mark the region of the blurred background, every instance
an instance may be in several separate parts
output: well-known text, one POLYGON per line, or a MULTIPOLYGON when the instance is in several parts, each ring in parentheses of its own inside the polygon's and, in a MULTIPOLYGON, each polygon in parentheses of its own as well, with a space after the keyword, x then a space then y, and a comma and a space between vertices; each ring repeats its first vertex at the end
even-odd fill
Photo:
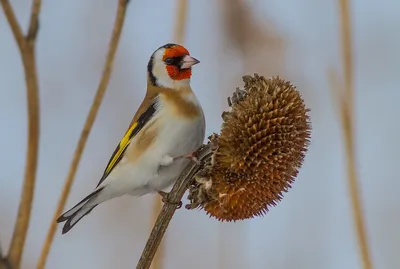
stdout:
MULTIPOLYGON (((261 268, 354 269, 361 268, 346 179, 345 155, 340 121, 328 77, 328 71, 333 68, 342 78, 338 1, 302 0, 273 1, 269 0, 189 0, 184 44, 201 63, 193 69, 192 85, 205 111, 208 135, 219 130, 222 110, 227 108, 226 99, 237 86, 242 86, 241 75, 256 73, 266 76, 279 75, 297 85, 310 109, 313 129, 311 145, 296 182, 281 202, 264 217, 233 223, 222 223, 210 218, 202 211, 178 209, 167 231, 162 259, 162 268, 208 268, 257 269, 261 268)), ((38 257, 81 131, 100 78, 117 7, 116 1, 104 0, 43 1, 37 49, 41 110, 40 152, 34 205, 22 268, 34 268, 38 257)), ((398 179, 400 125, 398 123, 400 92, 397 80, 400 75, 400 1, 391 1, 351 0, 355 80, 355 106, 357 165, 372 259, 376 269, 400 269, 400 196, 395 188, 400 187, 398 179)), ((108 160, 144 96, 146 83, 146 66, 151 53, 161 45, 172 41, 176 10, 176 0, 141 1, 131 0, 115 63, 111 81, 90 136, 67 204, 68 208, 74 205, 96 185, 108 160)), ((46 267, 52 269, 77 268, 132 268, 137 262, 151 229, 155 197, 151 195, 139 198, 124 197, 104 203, 65 236, 61 236, 60 225, 46 267)), ((4 15, 0 12, 0 138, 2 172, 0 178, 0 239, 3 250, 9 246, 17 211, 24 171, 27 127, 25 82, 19 52, 4 15)), ((20 24, 25 28, 28 23, 31 0, 12 0, 20 24)))

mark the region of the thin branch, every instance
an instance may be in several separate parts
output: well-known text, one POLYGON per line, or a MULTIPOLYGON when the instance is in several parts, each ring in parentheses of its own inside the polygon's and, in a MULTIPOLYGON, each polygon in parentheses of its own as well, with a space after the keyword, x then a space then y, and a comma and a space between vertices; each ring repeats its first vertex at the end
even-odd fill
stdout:
MULTIPOLYGON (((165 203, 155 223, 153 228, 136 268, 139 269, 148 269, 150 266, 159 245, 176 210, 176 203, 179 203, 181 201, 184 194, 188 188, 193 177, 197 172, 200 168, 200 165, 195 164, 191 162, 185 169, 180 176, 174 185, 167 197, 170 203, 165 203)), ((199 159, 201 163, 209 157, 211 153, 211 147, 208 145, 204 145, 202 149, 199 150, 199 159)))
MULTIPOLYGON (((25 76, 27 93, 28 131, 28 137, 25 173, 18 213, 13 235, 11 241, 9 253, 7 259, 12 268, 16 269, 20 268, 21 261, 27 234, 34 195, 38 157, 40 120, 39 119, 39 91, 36 67, 35 50, 35 40, 29 41, 28 37, 24 36, 10 4, 7 0, 1 0, 1 3, 21 53, 25 76)), ((35 0, 37 6, 33 19, 38 20, 40 9, 40 0, 35 0)))
POLYGON ((349 0, 339 0, 340 12, 341 19, 340 20, 341 26, 342 54, 343 60, 344 82, 345 90, 343 98, 341 98, 341 118, 343 126, 346 150, 347 164, 347 171, 348 183, 352 205, 354 218, 358 241, 358 244, 360 248, 362 263, 364 269, 372 269, 373 267, 370 257, 362 205, 359 190, 358 177, 356 169, 356 162, 354 136, 354 92, 353 65, 352 48, 350 19, 349 0))
POLYGON ((39 14, 41 7, 42 1, 40 0, 34 0, 31 8, 30 19, 28 31, 27 38, 29 42, 35 42, 37 34, 39 27, 39 14))
POLYGON ((127 7, 129 1, 125 0, 119 0, 115 22, 107 56, 101 80, 88 115, 75 151, 62 191, 57 207, 52 219, 36 268, 41 269, 45 268, 46 261, 53 241, 57 226, 56 220, 63 211, 74 180, 81 157, 89 135, 109 82, 113 66, 113 64, 123 26, 127 7))
POLYGON ((186 27, 187 23, 186 23, 188 11, 188 1, 186 0, 177 0, 177 6, 176 17, 174 33, 174 38, 176 43, 183 43, 185 34, 186 27))
POLYGON ((18 46, 20 50, 21 51, 22 51, 24 46, 23 45, 25 41, 24 35, 22 30, 18 22, 12 7, 9 2, 8 0, 0 0, 0 2, 3 8, 6 17, 18 46))
MULTIPOLYGON (((179 44, 183 43, 185 34, 186 22, 188 11, 188 0, 177 0, 176 13, 175 18, 174 41, 179 44)), ((162 268, 162 260, 164 251, 163 244, 158 249, 158 250, 153 260, 152 269, 158 269, 162 268)), ((155 197, 153 212, 153 223, 155 222, 160 211, 162 206, 162 203, 159 197, 155 197)))
POLYGON ((9 259, 13 268, 19 268, 29 225, 31 210, 34 194, 38 156, 39 134, 39 97, 35 54, 33 45, 26 45, 26 50, 24 50, 23 61, 26 79, 28 107, 28 146, 26 160, 25 176, 19 208, 18 215, 13 235, 9 252, 9 259))

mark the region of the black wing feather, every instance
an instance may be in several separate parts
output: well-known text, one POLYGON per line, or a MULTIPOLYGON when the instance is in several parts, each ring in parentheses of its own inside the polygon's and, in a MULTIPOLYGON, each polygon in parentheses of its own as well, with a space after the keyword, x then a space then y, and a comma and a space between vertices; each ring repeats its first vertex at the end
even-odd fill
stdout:
POLYGON ((156 112, 157 104, 157 100, 154 100, 144 113, 141 114, 137 121, 133 123, 119 143, 111 157, 106 167, 102 177, 99 182, 97 188, 107 177, 120 161, 123 157, 127 148, 131 140, 150 120, 154 116, 156 112))

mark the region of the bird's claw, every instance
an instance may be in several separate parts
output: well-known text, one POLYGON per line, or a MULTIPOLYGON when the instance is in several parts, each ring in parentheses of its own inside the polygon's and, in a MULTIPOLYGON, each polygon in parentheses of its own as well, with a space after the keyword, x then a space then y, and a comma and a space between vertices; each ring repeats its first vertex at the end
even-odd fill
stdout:
POLYGON ((200 162, 197 156, 199 152, 195 151, 189 154, 176 157, 173 159, 176 160, 185 158, 189 159, 197 164, 200 164, 200 162))
POLYGON ((158 193, 162 198, 162 202, 165 204, 176 205, 176 209, 180 209, 181 208, 183 203, 182 202, 182 201, 177 202, 173 202, 168 199, 168 194, 170 194, 163 191, 158 191, 158 193))

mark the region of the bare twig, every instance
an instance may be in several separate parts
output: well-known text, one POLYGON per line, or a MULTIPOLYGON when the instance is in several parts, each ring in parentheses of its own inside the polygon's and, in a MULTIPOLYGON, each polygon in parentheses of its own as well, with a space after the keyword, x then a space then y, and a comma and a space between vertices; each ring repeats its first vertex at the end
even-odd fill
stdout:
POLYGON ((26 45, 25 56, 23 56, 24 67, 26 76, 28 107, 28 147, 26 161, 25 177, 23 187, 18 213, 17 221, 14 230, 9 253, 9 259, 12 266, 16 269, 20 267, 20 263, 27 234, 29 223, 32 203, 34 195, 38 155, 39 133, 39 107, 38 84, 36 70, 36 63, 34 51, 34 46, 26 45))
POLYGON ((27 40, 30 42, 34 42, 36 39, 37 34, 39 27, 39 13, 41 8, 41 4, 42 4, 41 0, 34 0, 31 9, 28 32, 27 35, 27 40))
POLYGON ((23 46, 25 42, 25 38, 22 30, 17 20, 14 12, 8 0, 0 0, 0 2, 3 8, 4 12, 9 24, 15 38, 20 51, 22 51, 24 46, 23 46))
POLYGON ((68 174, 66 178, 58 204, 50 225, 37 265, 37 269, 43 269, 45 266, 46 260, 52 244, 57 227, 56 220, 63 210, 69 194, 84 149, 91 129, 95 120, 96 116, 109 82, 112 70, 114 60, 123 26, 127 7, 129 1, 125 0, 119 0, 115 22, 106 60, 101 80, 100 82, 90 110, 85 123, 72 160, 68 174))
MULTIPOLYGON (((185 30, 188 6, 188 0, 177 0, 176 2, 177 6, 176 7, 177 9, 175 18, 174 41, 179 44, 183 43, 185 34, 185 30)), ((158 249, 157 253, 153 260, 152 269, 162 269, 163 248, 162 244, 158 249)), ((156 198, 153 211, 153 222, 156 221, 158 215, 162 207, 162 203, 158 196, 156 198)))
POLYGON ((354 136, 354 90, 353 69, 353 65, 350 18, 349 0, 339 0, 340 12, 341 19, 342 51, 343 62, 344 82, 345 92, 341 95, 340 102, 341 119, 344 132, 347 162, 347 171, 348 183, 352 205, 354 218, 358 241, 358 244, 360 248, 362 263, 364 269, 372 269, 373 267, 369 252, 367 236, 366 232, 362 205, 359 190, 358 177, 356 169, 356 162, 354 136))
MULTIPOLYGON (((176 203, 180 202, 191 181, 193 177, 200 168, 200 166, 191 162, 185 169, 176 182, 168 195, 168 199, 171 203, 165 203, 155 223, 153 228, 136 268, 139 269, 148 269, 151 264, 158 247, 166 231, 170 221, 176 209, 176 203)), ((205 145, 199 152, 199 158, 200 162, 204 162, 211 154, 211 149, 209 145, 205 145)))
POLYGON ((177 7, 175 24, 174 35, 174 41, 178 43, 182 43, 184 40, 186 23, 188 11, 188 4, 187 0, 177 0, 177 7))
MULTIPOLYGON (((8 257, 2 259, 5 264, 10 263, 6 266, 16 269, 20 268, 21 260, 28 230, 35 185, 38 155, 39 135, 39 94, 35 54, 35 45, 36 35, 38 30, 37 23, 28 25, 32 35, 24 35, 20 27, 13 10, 8 0, 1 0, 1 4, 14 36, 20 51, 25 75, 27 94, 28 128, 28 137, 25 173, 20 203, 16 222, 12 238, 8 257)), ((37 22, 40 11, 40 0, 34 0, 32 7, 31 22, 37 22)))

